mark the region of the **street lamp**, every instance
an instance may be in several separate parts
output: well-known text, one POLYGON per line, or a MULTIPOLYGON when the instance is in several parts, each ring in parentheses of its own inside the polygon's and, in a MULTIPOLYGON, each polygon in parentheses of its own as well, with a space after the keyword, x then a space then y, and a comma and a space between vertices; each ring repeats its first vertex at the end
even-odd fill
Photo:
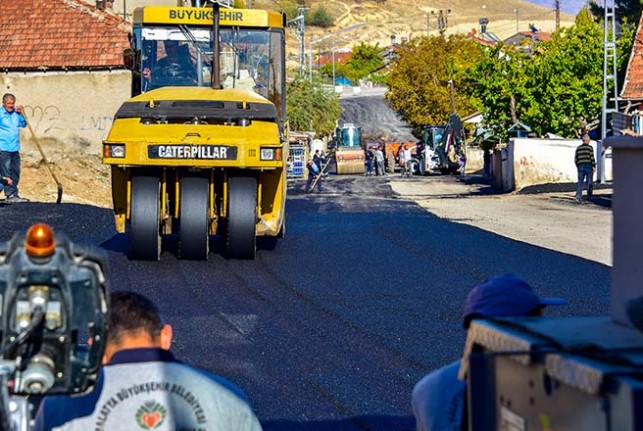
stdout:
POLYGON ((324 36, 320 38, 313 40, 309 43, 309 79, 312 80, 312 69, 313 45, 317 44, 331 37, 336 36, 334 35, 336 34, 332 33, 324 36))

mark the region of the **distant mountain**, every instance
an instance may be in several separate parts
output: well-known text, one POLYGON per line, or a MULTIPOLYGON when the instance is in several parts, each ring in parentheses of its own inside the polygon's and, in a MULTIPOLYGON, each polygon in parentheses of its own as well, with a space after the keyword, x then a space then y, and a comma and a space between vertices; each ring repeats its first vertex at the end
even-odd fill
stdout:
MULTIPOLYGON (((581 8, 587 4, 587 0, 560 0, 561 8, 562 11, 575 15, 579 12, 581 8)), ((544 7, 554 9, 555 7, 555 0, 527 0, 528 2, 544 7)))

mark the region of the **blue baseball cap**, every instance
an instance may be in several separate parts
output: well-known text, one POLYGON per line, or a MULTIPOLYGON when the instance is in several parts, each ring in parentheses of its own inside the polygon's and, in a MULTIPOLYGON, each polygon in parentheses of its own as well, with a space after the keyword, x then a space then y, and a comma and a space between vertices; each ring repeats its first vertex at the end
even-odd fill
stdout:
POLYGON ((522 278, 512 274, 500 274, 492 277, 474 287, 469 294, 465 302, 464 311, 465 327, 473 315, 479 315, 483 317, 501 317, 524 316, 538 309, 548 305, 561 305, 567 302, 562 298, 540 298, 522 278))

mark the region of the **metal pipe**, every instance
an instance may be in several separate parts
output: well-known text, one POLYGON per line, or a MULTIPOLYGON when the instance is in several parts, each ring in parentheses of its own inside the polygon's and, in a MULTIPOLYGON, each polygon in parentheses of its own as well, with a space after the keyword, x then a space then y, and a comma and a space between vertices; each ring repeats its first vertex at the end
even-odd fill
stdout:
POLYGON ((213 2, 213 20, 212 43, 213 56, 212 61, 212 87, 215 89, 221 89, 220 74, 220 51, 219 47, 220 31, 219 20, 220 22, 220 7, 218 2, 213 2))

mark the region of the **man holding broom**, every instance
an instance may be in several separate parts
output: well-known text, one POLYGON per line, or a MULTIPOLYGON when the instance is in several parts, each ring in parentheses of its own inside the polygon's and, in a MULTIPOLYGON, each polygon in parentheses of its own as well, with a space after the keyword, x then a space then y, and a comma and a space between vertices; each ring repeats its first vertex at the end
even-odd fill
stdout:
POLYGON ((18 185, 20 177, 20 137, 19 128, 26 128, 26 121, 23 115, 23 106, 15 104, 16 99, 13 94, 5 93, 2 99, 2 106, 0 109, 0 174, 3 178, 2 183, 6 182, 5 191, 6 198, 5 203, 26 202, 29 200, 19 196, 18 191, 18 185))

